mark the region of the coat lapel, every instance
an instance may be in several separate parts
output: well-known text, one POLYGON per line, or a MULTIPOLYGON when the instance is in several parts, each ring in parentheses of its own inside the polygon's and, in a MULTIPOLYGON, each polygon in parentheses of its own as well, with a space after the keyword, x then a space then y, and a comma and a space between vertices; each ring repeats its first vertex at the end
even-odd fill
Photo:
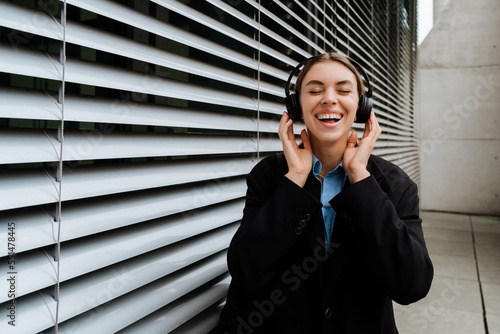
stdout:
MULTIPOLYGON (((314 250, 319 246, 323 249, 325 248, 324 237, 325 233, 324 222, 321 218, 321 222, 315 223, 309 232, 306 236, 306 241, 309 247, 314 250)), ((309 175, 305 185, 304 186, 304 190, 308 191, 312 195, 320 201, 321 191, 321 185, 320 181, 316 179, 312 172, 309 175)), ((318 216, 322 217, 321 209, 318 216)))
MULTIPOLYGON (((353 236, 346 218, 337 213, 336 215, 331 244, 329 251, 330 255, 328 260, 325 264, 324 273, 325 287, 329 293, 332 288, 334 288, 341 272, 343 272, 345 265, 351 261, 353 250, 353 236)), ((386 183, 384 174, 376 162, 370 158, 368 163, 367 168, 370 173, 381 186, 386 183)), ((350 185, 348 177, 343 188, 344 189, 350 185)))

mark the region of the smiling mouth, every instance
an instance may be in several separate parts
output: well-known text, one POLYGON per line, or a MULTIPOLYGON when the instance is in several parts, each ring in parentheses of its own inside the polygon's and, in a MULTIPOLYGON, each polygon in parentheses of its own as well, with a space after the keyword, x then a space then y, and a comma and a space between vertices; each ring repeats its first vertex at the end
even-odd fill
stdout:
POLYGON ((325 114, 317 115, 316 118, 321 121, 324 122, 337 122, 343 118, 343 115, 338 114, 334 113, 330 113, 332 114, 325 114))

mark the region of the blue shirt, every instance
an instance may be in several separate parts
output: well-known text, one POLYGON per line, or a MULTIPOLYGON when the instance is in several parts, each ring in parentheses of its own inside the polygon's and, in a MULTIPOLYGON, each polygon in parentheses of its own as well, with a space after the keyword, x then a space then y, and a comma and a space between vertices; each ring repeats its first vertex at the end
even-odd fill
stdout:
MULTIPOLYGON (((345 183, 347 175, 344 171, 342 161, 334 170, 327 173, 322 182, 321 193, 322 212, 325 225, 325 242, 327 249, 329 246, 336 214, 329 201, 341 191, 345 183)), ((321 182, 321 179, 317 176, 321 173, 322 163, 313 155, 313 168, 312 168, 314 176, 321 182)))

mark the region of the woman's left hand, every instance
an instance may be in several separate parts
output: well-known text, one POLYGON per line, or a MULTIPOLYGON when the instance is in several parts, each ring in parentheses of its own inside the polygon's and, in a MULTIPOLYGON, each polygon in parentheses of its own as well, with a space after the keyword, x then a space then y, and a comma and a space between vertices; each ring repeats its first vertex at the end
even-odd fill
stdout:
POLYGON ((343 166, 349 178, 350 183, 352 184, 370 176, 370 174, 367 169, 367 164, 376 142, 382 132, 378 122, 373 112, 372 112, 369 119, 365 124, 363 136, 357 147, 355 146, 357 139, 357 132, 353 131, 348 139, 347 146, 343 156, 343 166))

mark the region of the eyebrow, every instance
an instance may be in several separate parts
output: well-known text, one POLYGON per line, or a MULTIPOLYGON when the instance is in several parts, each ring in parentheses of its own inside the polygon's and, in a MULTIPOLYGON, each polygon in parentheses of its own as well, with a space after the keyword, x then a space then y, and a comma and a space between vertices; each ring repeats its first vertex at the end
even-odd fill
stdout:
POLYGON ((349 84, 354 86, 353 82, 349 80, 344 80, 337 82, 336 85, 349 85, 349 84))
MULTIPOLYGON (((324 83, 318 80, 309 80, 311 81, 307 82, 305 86, 312 85, 324 85, 324 83)), ((336 86, 349 84, 354 86, 353 82, 349 80, 344 80, 340 81, 335 84, 336 86)))
POLYGON ((314 85, 324 85, 324 83, 318 80, 309 80, 311 81, 307 82, 305 86, 314 85))

